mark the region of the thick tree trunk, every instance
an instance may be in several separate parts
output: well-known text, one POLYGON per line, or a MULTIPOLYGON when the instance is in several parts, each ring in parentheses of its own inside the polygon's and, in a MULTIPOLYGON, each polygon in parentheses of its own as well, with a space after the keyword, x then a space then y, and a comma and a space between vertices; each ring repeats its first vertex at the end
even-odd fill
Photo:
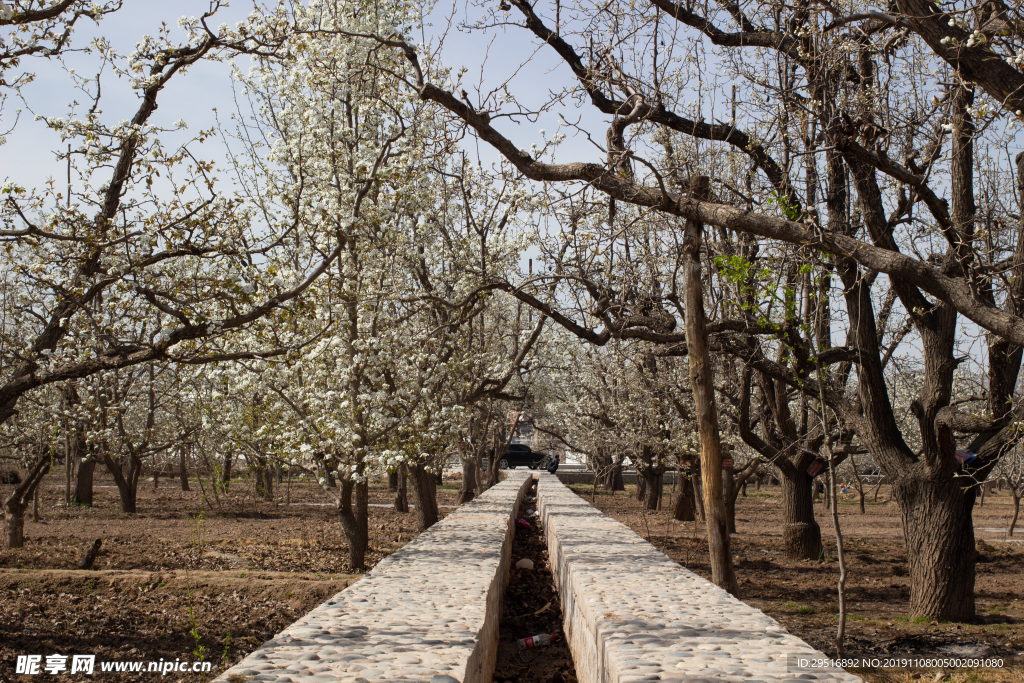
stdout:
POLYGON ((819 524, 815 521, 813 501, 814 479, 801 470, 789 472, 780 470, 780 478, 782 483, 783 513, 783 546, 787 557, 794 559, 819 559, 822 551, 821 532, 819 524))
POLYGON ((645 473, 643 476, 639 471, 637 471, 636 478, 636 499, 639 501, 644 501, 646 497, 647 482, 645 473))
POLYGON ((395 474, 397 479, 395 492, 394 505, 396 512, 405 513, 409 512, 407 477, 407 465, 401 464, 395 474))
POLYGON ((224 454, 224 461, 221 476, 221 483, 226 491, 229 485, 233 460, 233 455, 229 452, 224 454))
POLYGON ((74 493, 71 503, 83 506, 92 506, 93 502, 93 487, 94 473, 96 465, 96 460, 91 458, 80 463, 76 472, 74 493))
POLYGON ((14 549, 24 547, 24 516, 29 504, 34 498, 37 490, 50 468, 50 458, 41 458, 31 468, 25 478, 3 502, 3 512, 5 532, 6 549, 14 549))
POLYGON ((694 493, 694 489, 689 476, 685 476, 682 472, 677 473, 676 488, 677 494, 672 511, 673 519, 680 521, 696 521, 696 499, 694 493))
MULTIPOLYGON (((271 501, 274 499, 275 479, 275 474, 273 466, 268 466, 264 471, 264 489, 266 499, 271 501)), ((329 471, 328 474, 328 486, 333 478, 333 473, 329 471)))
POLYGON ((416 497, 416 514, 418 530, 422 532, 434 525, 438 521, 439 515, 436 500, 436 479, 434 474, 426 470, 422 464, 410 466, 410 473, 416 497))
POLYGON ((142 468, 141 461, 129 454, 126 459, 124 468, 116 462, 102 449, 103 461, 108 470, 113 477, 118 490, 121 506, 121 511, 125 513, 137 513, 137 498, 138 486, 142 468))
POLYGON ((730 534, 736 533, 735 514, 735 505, 736 497, 734 473, 730 468, 729 470, 723 470, 723 487, 724 485, 723 495, 725 500, 728 530, 730 534))
POLYGON ((645 486, 645 494, 644 499, 646 510, 658 510, 660 506, 663 489, 663 472, 661 467, 650 467, 644 472, 645 486))
POLYGON ((462 505, 471 501, 475 496, 476 484, 478 477, 476 460, 472 458, 462 458, 462 470, 463 472, 462 483, 457 500, 457 505, 462 505))
POLYGON ((1009 524, 1007 533, 1009 538, 1012 538, 1019 515, 1021 496, 1018 495, 1015 488, 1011 488, 1011 493, 1013 500, 1014 510, 1012 518, 1009 524))
POLYGON ((366 552, 368 545, 368 489, 365 481, 357 485, 350 480, 343 480, 341 484, 341 493, 338 506, 340 519, 349 548, 349 562, 351 570, 357 572, 364 570, 366 552), (353 492, 355 499, 353 506, 353 492))
POLYGON ((972 513, 976 495, 975 487, 963 487, 954 480, 938 483, 908 478, 893 487, 899 504, 907 543, 911 592, 910 616, 942 621, 972 621, 975 617, 975 542, 972 513))
MULTIPOLYGON (((683 269, 685 276, 686 335, 688 350, 688 364, 701 449, 701 466, 712 579, 715 584, 735 595, 739 590, 732 562, 726 511, 722 493, 722 454, 714 385, 714 368, 710 358, 700 259, 703 225, 687 219, 683 242, 683 269)), ((691 192, 698 200, 708 197, 710 182, 708 176, 690 177, 691 192)))
POLYGON ((389 492, 396 493, 398 490, 398 481, 399 475, 397 469, 396 470, 388 473, 388 484, 387 484, 389 492))
POLYGON ((179 451, 179 475, 181 490, 185 492, 190 491, 190 485, 189 487, 187 468, 185 458, 185 449, 181 448, 179 451))
POLYGON ((706 518, 702 490, 702 480, 699 471, 691 474, 690 481, 696 503, 696 508, 699 521, 704 522, 706 518))
POLYGON ((264 500, 273 500, 274 480, 272 469, 268 463, 257 461, 254 470, 254 483, 257 496, 264 500))
POLYGON ((612 477, 612 492, 625 491, 625 487, 622 470, 622 459, 618 458, 613 466, 612 477))
POLYGON ((11 549, 22 548, 24 545, 24 509, 11 512, 5 511, 5 530, 6 548, 11 549))

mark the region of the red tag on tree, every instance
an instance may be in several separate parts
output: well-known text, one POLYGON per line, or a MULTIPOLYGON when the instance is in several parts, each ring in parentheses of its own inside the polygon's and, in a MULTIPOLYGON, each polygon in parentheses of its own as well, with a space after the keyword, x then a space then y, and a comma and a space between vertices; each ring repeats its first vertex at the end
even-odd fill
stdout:
POLYGON ((723 458, 722 461, 722 467, 725 468, 732 468, 733 466, 733 459, 731 458, 723 458))
POLYGON ((807 470, 807 474, 812 477, 816 476, 819 473, 823 470, 824 464, 819 460, 814 460, 810 465, 807 470))

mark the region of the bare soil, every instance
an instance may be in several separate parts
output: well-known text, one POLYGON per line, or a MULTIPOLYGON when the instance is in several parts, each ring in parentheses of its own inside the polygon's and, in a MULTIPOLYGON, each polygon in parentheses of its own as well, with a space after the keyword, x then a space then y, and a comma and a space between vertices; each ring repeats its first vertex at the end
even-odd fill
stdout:
POLYGON ((520 516, 527 519, 532 528, 517 530, 512 552, 509 584, 506 590, 499 636, 498 656, 493 680, 497 682, 536 683, 576 683, 575 667, 571 653, 562 633, 563 618, 559 596, 553 581, 543 530, 539 517, 530 517, 528 511, 536 507, 532 492, 525 500, 520 516), (547 646, 525 649, 518 648, 518 640, 542 634, 556 634, 559 638, 547 646), (532 569, 515 567, 520 559, 530 559, 534 564, 532 569))
MULTIPOLYGON (((852 496, 841 501, 840 516, 848 565, 848 620, 846 630, 847 654, 874 657, 890 655, 929 655, 1002 658, 1004 669, 949 672, 945 680, 1024 681, 1024 542, 1024 534, 1018 533, 1009 541, 1004 530, 1012 511, 1010 496, 989 493, 983 506, 975 508, 974 519, 979 555, 976 584, 977 618, 974 623, 944 623, 913 621, 908 618, 909 586, 906 551, 898 509, 883 486, 876 504, 870 497, 863 516, 852 496)), ((791 632, 832 656, 839 613, 836 589, 839 574, 831 516, 822 502, 814 506, 827 552, 820 561, 788 560, 782 553, 782 510, 779 487, 766 487, 756 494, 751 486, 748 497, 737 498, 737 532, 731 539, 741 599, 774 617, 791 632)), ((703 522, 676 522, 670 518, 671 488, 666 487, 662 511, 647 512, 633 494, 635 486, 613 495, 594 491, 592 485, 572 485, 574 491, 626 525, 691 571, 710 579, 706 531, 703 522)), ((935 673, 907 670, 857 672, 873 682, 910 680, 935 673)))
MULTIPOLYGON (((347 547, 335 507, 316 483, 298 480, 278 486, 274 501, 260 500, 246 481, 233 481, 228 497, 204 496, 193 477, 191 492, 182 492, 176 480, 163 480, 155 491, 151 481, 140 484, 137 514, 121 514, 117 491, 109 477, 97 476, 93 508, 64 506, 64 473, 59 470, 47 477, 41 501, 39 522, 26 521, 26 544, 23 549, 0 551, 0 683, 40 680, 38 676, 16 676, 15 665, 17 655, 95 654, 97 661, 207 660, 213 664, 211 674, 95 673, 95 678, 113 682, 147 680, 195 682, 211 679, 320 603, 359 578, 349 565, 347 547), (77 562, 97 537, 104 541, 92 571, 77 570, 77 562)), ((392 508, 370 506, 369 568, 416 536, 415 512, 401 514, 392 508)), ((371 484, 370 503, 388 505, 394 498, 381 483, 371 484)), ((439 505, 453 505, 458 486, 437 489, 439 505)), ((43 674, 48 681, 81 681, 81 674, 43 674)), ((5 497, 13 487, 0 485, 0 497, 5 497)), ((452 509, 444 506, 439 510, 443 517, 452 509)))

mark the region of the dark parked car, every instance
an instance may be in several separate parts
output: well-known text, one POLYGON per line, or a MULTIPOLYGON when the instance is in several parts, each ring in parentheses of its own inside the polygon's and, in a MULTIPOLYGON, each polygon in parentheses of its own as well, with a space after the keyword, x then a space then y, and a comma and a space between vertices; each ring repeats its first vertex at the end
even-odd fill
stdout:
POLYGON ((529 467, 531 469, 536 469, 547 457, 546 453, 532 451, 529 446, 518 444, 511 444, 503 455, 499 461, 499 469, 513 469, 521 465, 529 467))

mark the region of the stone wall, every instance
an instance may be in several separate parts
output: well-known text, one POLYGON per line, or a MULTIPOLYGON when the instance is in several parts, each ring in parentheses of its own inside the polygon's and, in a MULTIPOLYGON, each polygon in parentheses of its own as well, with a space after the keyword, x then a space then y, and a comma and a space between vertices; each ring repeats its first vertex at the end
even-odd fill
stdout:
POLYGON ((574 657, 579 683, 623 683, 639 681, 790 681, 797 683, 807 680, 855 682, 862 679, 837 668, 824 670, 796 667, 796 659, 821 659, 825 656, 788 632, 779 623, 677 564, 623 525, 600 512, 547 473, 541 473, 538 485, 538 506, 546 530, 550 566, 558 568, 556 577, 565 617, 565 633, 574 657))
POLYGON ((226 682, 328 683, 390 681, 427 682, 436 674, 448 675, 464 683, 489 683, 496 660, 501 604, 507 582, 514 531, 514 514, 531 482, 530 472, 510 472, 504 481, 444 519, 381 562, 362 579, 307 614, 215 680, 226 682))

